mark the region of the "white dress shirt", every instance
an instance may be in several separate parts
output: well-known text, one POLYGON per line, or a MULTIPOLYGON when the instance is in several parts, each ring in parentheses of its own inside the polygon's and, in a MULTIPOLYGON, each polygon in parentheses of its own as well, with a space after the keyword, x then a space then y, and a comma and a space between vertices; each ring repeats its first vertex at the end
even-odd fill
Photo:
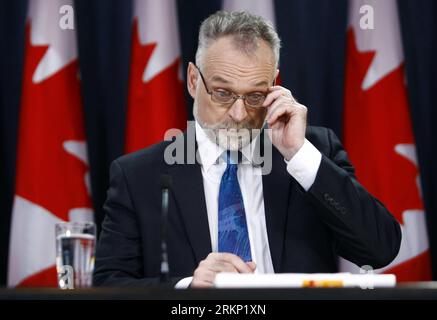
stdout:
MULTIPOLYGON (((238 165, 237 175, 242 195, 245 211, 251 250, 252 261, 256 263, 255 273, 274 273, 269 244, 266 225, 261 168, 250 165, 253 154, 252 143, 241 149, 244 161, 238 165)), ((219 189, 222 176, 226 168, 226 163, 219 158, 225 150, 210 140, 200 125, 196 121, 196 136, 204 188, 212 251, 217 253, 218 243, 218 207, 219 189)), ((290 175, 294 177, 303 188, 307 191, 314 183, 321 160, 321 154, 306 138, 303 146, 290 161, 284 163, 290 175)), ((176 288, 187 288, 191 282, 192 277, 188 277, 181 280, 176 284, 176 288)))

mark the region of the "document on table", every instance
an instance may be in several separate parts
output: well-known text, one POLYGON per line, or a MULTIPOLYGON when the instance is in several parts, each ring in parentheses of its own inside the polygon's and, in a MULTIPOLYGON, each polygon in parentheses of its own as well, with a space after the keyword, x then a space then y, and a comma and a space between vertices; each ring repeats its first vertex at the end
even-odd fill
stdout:
POLYGON ((392 274, 362 274, 340 273, 331 273, 327 274, 319 273, 311 274, 291 273, 269 274, 250 274, 228 273, 220 273, 216 275, 214 284, 216 288, 294 288, 317 287, 358 287, 368 289, 382 287, 394 287, 396 284, 396 276, 392 274))

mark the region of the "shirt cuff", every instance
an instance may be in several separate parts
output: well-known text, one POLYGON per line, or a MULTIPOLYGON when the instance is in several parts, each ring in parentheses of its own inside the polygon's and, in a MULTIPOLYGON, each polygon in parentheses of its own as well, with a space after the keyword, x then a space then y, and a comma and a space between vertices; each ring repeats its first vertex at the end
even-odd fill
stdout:
POLYGON ((305 191, 308 191, 314 182, 316 178, 319 167, 321 162, 322 156, 320 152, 312 143, 305 139, 304 143, 297 153, 288 161, 284 159, 287 164, 287 170, 292 177, 302 186, 305 191))
POLYGON ((187 289, 191 283, 193 278, 194 277, 186 277, 177 282, 175 286, 175 289, 187 289))

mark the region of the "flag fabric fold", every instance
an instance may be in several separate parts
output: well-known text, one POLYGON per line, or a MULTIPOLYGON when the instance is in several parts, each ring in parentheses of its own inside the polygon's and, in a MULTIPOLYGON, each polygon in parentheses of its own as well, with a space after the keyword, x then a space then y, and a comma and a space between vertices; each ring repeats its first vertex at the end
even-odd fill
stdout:
POLYGON ((57 286, 55 263, 55 223, 74 220, 93 220, 93 213, 90 192, 88 160, 80 88, 75 29, 62 29, 59 23, 61 7, 65 5, 73 6, 72 1, 53 1, 31 0, 29 4, 27 21, 23 80, 20 111, 15 191, 11 227, 8 268, 8 286, 57 286))
POLYGON ((125 149, 126 153, 132 152, 163 140, 167 129, 185 129, 187 120, 181 68, 181 59, 176 4, 174 0, 153 1, 149 0, 135 0, 134 5, 134 17, 132 29, 132 42, 127 110, 125 149))
MULTIPOLYGON (((396 0, 374 1, 349 0, 349 23, 347 31, 347 53, 345 85, 344 128, 344 143, 352 162, 355 166, 358 179, 375 197, 382 201, 401 224, 403 238, 399 254, 389 266, 375 271, 396 274, 398 281, 418 281, 431 279, 431 271, 428 241, 423 203, 421 195, 418 164, 408 102, 401 37, 396 0)), ((358 272, 358 267, 345 260, 340 260, 341 271, 358 272)))

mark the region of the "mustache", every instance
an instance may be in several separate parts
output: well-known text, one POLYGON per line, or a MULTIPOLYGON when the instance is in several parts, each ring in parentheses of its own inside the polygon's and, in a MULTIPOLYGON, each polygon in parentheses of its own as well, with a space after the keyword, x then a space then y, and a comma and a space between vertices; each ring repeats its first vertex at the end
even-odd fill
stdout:
POLYGON ((232 120, 227 120, 225 121, 211 125, 207 125, 208 130, 209 129, 217 130, 224 129, 229 129, 233 131, 235 130, 246 129, 254 129, 254 125, 250 122, 249 121, 241 122, 236 122, 232 120))
POLYGON ((238 130, 243 129, 257 129, 255 122, 251 120, 250 119, 242 122, 237 122, 229 118, 220 122, 216 123, 209 123, 202 121, 198 114, 198 104, 194 100, 193 107, 193 115, 196 121, 200 124, 203 129, 207 129, 215 131, 222 129, 234 129, 238 130))

